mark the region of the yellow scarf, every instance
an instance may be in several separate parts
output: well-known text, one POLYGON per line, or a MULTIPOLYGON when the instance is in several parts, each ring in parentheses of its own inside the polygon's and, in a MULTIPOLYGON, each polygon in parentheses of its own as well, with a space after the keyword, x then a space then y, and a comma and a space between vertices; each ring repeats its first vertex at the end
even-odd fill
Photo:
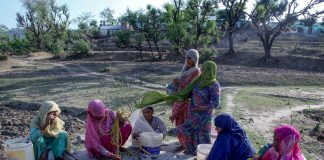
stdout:
MULTIPOLYGON (((51 101, 46 101, 44 102, 43 102, 36 116, 32 119, 31 126, 32 128, 36 128, 41 129, 41 128, 46 122, 47 114, 51 112, 55 111, 59 112, 57 114, 59 115, 61 112, 60 108, 58 106, 55 102, 51 101)), ((44 132, 44 135, 48 137, 55 137, 57 136, 59 132, 64 131, 64 121, 57 117, 53 122, 51 125, 48 125, 44 132)))

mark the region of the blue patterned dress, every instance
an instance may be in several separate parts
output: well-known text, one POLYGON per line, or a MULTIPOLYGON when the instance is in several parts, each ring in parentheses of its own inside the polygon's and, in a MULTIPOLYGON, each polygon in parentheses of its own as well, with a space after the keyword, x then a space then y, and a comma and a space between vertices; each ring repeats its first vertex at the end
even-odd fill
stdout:
POLYGON ((192 92, 191 101, 191 105, 188 114, 188 118, 182 126, 177 131, 183 133, 186 137, 186 149, 185 153, 191 155, 196 155, 197 144, 206 144, 211 143, 210 133, 211 129, 212 110, 219 107, 220 101, 220 84, 217 82, 212 83, 211 85, 201 90, 198 87, 201 82, 197 83, 192 92), (209 106, 207 110, 202 111, 198 112, 199 111, 192 111, 199 106, 209 106))

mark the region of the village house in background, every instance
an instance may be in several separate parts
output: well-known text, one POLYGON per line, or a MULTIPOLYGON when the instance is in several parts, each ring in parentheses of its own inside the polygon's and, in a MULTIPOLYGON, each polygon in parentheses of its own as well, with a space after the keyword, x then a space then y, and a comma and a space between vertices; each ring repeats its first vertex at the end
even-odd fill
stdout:
POLYGON ((300 21, 296 21, 292 27, 292 32, 295 33, 297 33, 312 34, 317 35, 324 34, 324 26, 319 23, 316 23, 311 26, 312 27, 307 26, 303 23, 300 21))
POLYGON ((100 33, 100 36, 103 37, 107 36, 111 36, 114 32, 124 30, 133 30, 133 27, 126 21, 122 21, 120 25, 106 25, 105 23, 101 24, 100 25, 99 29, 100 33))

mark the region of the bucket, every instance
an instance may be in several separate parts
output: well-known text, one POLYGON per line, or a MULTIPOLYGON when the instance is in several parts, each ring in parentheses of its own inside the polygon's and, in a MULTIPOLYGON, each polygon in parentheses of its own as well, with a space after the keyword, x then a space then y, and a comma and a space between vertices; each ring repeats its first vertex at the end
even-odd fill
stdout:
POLYGON ((153 157, 158 156, 160 153, 160 146, 156 147, 149 147, 141 146, 140 154, 141 153, 143 155, 145 155, 153 157))
POLYGON ((25 138, 15 138, 17 139, 13 139, 5 141, 4 145, 4 149, 6 156, 7 154, 7 159, 12 160, 34 160, 33 144, 32 143, 29 139, 25 138))
POLYGON ((212 144, 199 144, 197 148, 197 160, 206 160, 209 153, 212 147, 212 144))
POLYGON ((150 132, 142 132, 138 138, 139 142, 141 146, 141 154, 146 155, 152 156, 156 156, 160 154, 160 147, 162 144, 163 139, 163 135, 162 133, 150 132))

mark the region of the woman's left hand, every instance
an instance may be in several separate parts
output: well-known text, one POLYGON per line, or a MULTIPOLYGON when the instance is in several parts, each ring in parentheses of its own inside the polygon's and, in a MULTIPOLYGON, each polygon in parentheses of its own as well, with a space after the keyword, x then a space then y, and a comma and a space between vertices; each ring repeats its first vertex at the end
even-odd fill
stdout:
POLYGON ((198 107, 192 110, 193 111, 199 112, 204 111, 208 109, 208 106, 198 106, 198 107))

